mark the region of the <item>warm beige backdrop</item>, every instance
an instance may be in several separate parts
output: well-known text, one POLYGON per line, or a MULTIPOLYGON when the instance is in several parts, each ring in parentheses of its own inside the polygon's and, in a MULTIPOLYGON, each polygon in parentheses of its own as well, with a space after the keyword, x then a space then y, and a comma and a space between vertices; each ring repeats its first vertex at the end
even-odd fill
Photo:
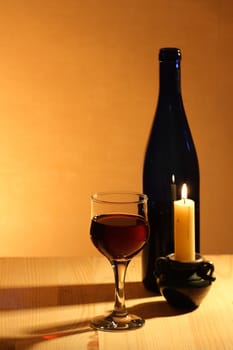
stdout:
POLYGON ((203 253, 233 252, 233 204, 233 166, 232 162, 233 136, 233 117, 232 113, 233 91, 233 43, 233 2, 229 0, 114 0, 20 0, 0 1, 0 238, 0 255, 75 255, 98 254, 89 242, 89 196, 93 191, 119 189, 141 191, 141 178, 144 152, 156 104, 158 89, 158 68, 157 53, 161 46, 179 46, 183 51, 182 72, 183 98, 199 157, 201 172, 201 244, 203 253))

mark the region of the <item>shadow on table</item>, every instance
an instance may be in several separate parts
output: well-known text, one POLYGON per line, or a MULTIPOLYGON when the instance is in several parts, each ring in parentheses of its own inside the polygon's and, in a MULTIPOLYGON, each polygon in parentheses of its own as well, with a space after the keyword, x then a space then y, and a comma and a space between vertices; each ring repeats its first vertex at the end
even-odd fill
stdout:
MULTIPOLYGON (((28 334, 24 336, 18 337, 11 337, 0 338, 0 350, 27 350, 31 349, 35 345, 41 343, 48 342, 56 339, 87 332, 91 332, 87 342, 87 349, 94 350, 94 349, 98 350, 98 337, 97 332, 90 328, 89 324, 89 320, 78 322, 77 321, 71 322, 65 324, 57 325, 58 326, 52 325, 38 329, 34 329, 28 330, 28 334)), ((61 350, 67 350, 65 348, 61 350)))
MULTIPOLYGON (((87 349, 94 350, 98 350, 98 333, 89 326, 90 322, 90 318, 85 320, 74 320, 69 322, 57 324, 49 324, 42 327, 34 327, 24 331, 28 334, 24 337, 14 338, 0 338, 0 350, 29 350, 32 346, 36 344, 53 340, 59 338, 67 337, 67 336, 90 332, 89 340, 87 344, 87 349), (88 343, 90 346, 89 348, 88 343)), ((131 313, 138 314, 146 320, 158 317, 163 317, 176 316, 185 313, 169 306, 166 301, 156 300, 137 304, 127 309, 131 313)))
MULTIPOLYGON (((112 307, 114 302, 114 284, 88 284, 84 285, 52 286, 13 288, 0 289, 0 311, 5 311, 10 312, 14 310, 33 309, 74 305, 84 305, 90 303, 112 302, 112 307)), ((90 342, 94 343, 92 338, 98 333, 89 327, 90 319, 80 320, 75 319, 67 323, 57 323, 45 325, 38 328, 26 329, 24 337, 0 338, 0 350, 28 350, 35 344, 59 338, 82 333, 90 332, 90 342)), ((148 298, 146 302, 142 302, 128 308, 130 313, 138 314, 146 320, 158 317, 163 317, 174 316, 185 313, 171 307, 165 300, 158 299, 155 295, 146 290, 141 282, 126 282, 126 301, 132 299, 148 298)), ((91 350, 99 348, 96 346, 86 347, 91 350)), ((111 310, 102 310, 106 312, 111 310)))
MULTIPOLYGON (((82 305, 94 303, 110 302, 114 300, 114 284, 110 283, 106 284, 88 284, 76 285, 54 286, 16 287, 4 288, 0 288, 0 311, 5 310, 14 310, 49 307, 75 305, 82 305)), ((137 299, 155 296, 146 290, 141 282, 128 282, 126 285, 126 299, 137 299)))

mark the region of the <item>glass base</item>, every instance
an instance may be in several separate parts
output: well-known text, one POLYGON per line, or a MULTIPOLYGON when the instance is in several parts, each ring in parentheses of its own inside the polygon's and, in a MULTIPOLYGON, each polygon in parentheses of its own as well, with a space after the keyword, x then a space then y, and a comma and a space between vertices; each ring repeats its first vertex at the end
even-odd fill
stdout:
POLYGON ((130 314, 128 314, 125 316, 118 317, 113 315, 113 314, 108 315, 110 316, 98 316, 96 317, 92 320, 90 325, 93 329, 105 331, 116 331, 133 330, 137 329, 143 326, 145 322, 145 320, 138 316, 130 314))

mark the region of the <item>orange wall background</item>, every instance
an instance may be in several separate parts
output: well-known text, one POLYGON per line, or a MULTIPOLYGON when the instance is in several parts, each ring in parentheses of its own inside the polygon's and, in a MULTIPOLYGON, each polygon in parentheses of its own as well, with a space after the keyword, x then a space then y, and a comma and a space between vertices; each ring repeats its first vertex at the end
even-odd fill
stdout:
POLYGON ((0 2, 0 223, 0 256, 13 255, 81 255, 100 254, 93 248, 89 239, 90 195, 94 191, 117 190, 132 190, 141 191, 143 157, 157 101, 158 87, 158 51, 160 47, 171 46, 180 47, 183 54, 182 69, 182 85, 184 104, 198 153, 201 172, 201 249, 203 253, 233 253, 232 201, 233 197, 233 132, 232 102, 233 98, 233 46, 232 42, 233 26, 233 2, 229 0, 145 0, 141 1, 77 0, 10 0, 0 2))

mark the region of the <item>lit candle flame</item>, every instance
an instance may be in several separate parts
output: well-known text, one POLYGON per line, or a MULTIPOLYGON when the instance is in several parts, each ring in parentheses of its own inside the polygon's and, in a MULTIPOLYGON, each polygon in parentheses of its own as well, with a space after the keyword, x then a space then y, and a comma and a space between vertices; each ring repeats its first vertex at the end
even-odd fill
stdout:
POLYGON ((184 202, 187 198, 187 185, 184 183, 182 187, 181 196, 183 200, 184 198, 184 202))
POLYGON ((175 184, 175 176, 176 175, 172 174, 172 183, 175 184))

